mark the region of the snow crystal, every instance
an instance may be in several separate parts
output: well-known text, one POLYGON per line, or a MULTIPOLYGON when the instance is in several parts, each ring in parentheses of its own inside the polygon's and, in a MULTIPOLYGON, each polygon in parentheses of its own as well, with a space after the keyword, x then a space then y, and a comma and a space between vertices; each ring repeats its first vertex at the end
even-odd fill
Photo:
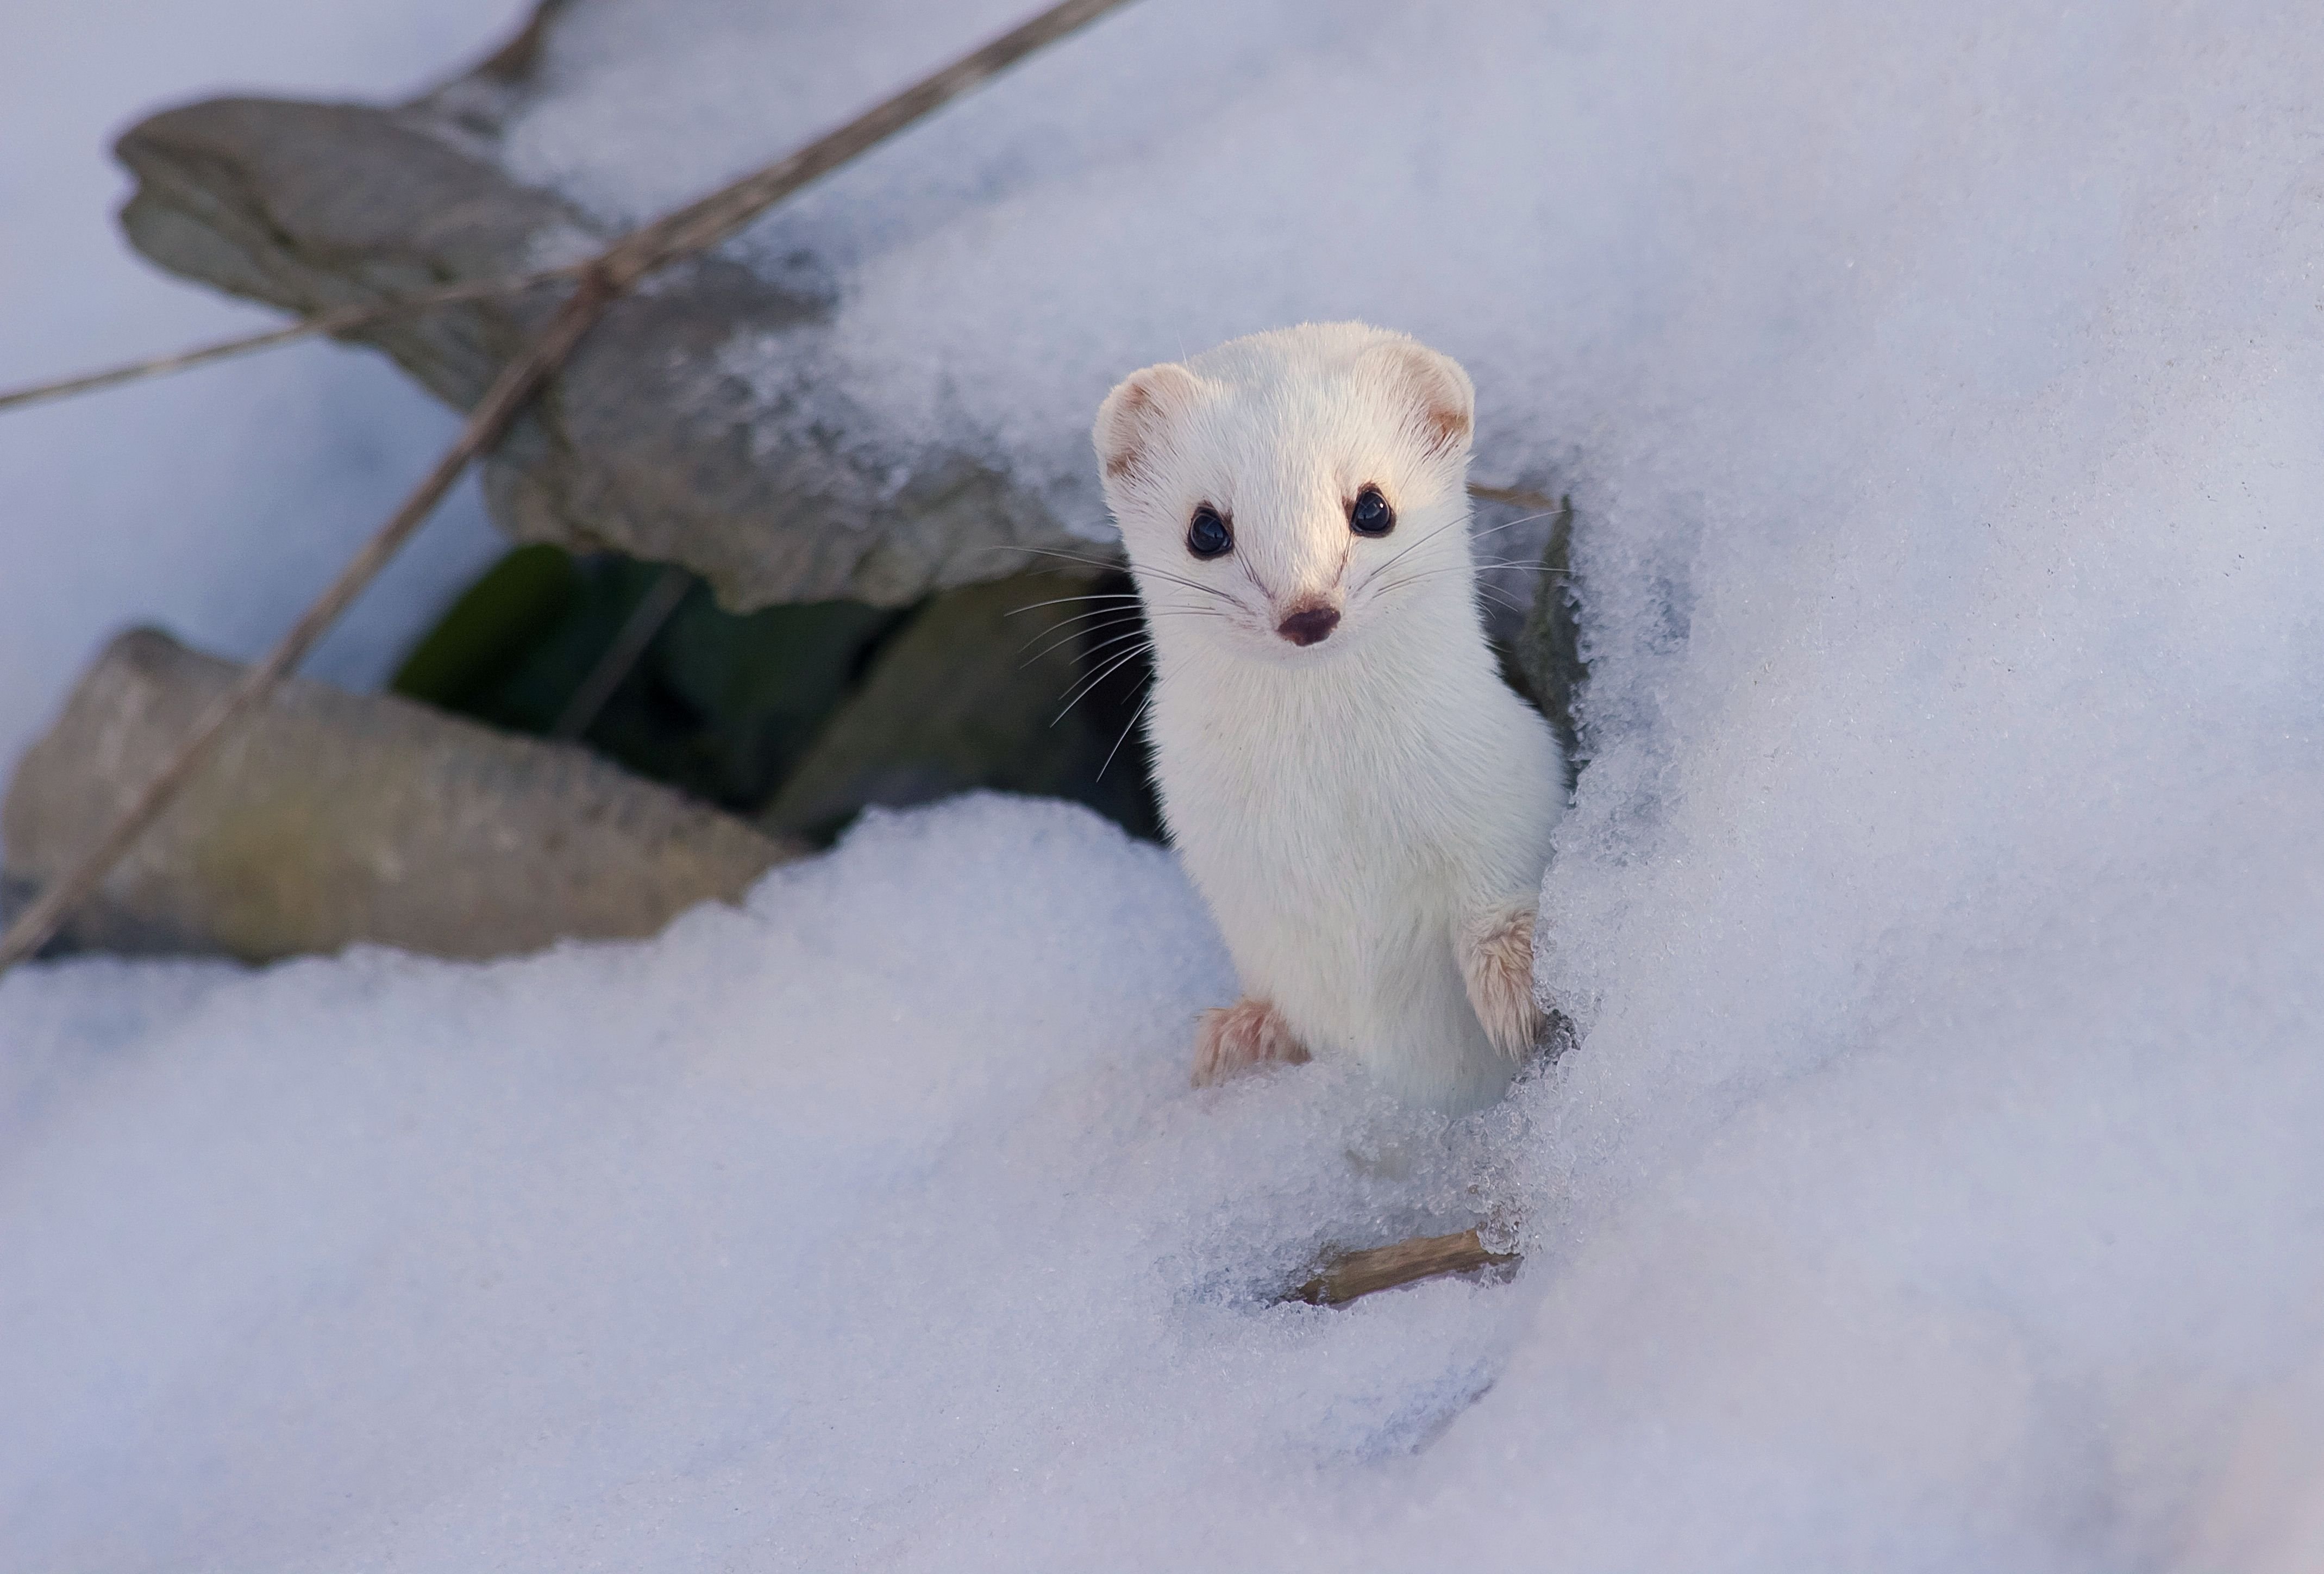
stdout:
MULTIPOLYGON (((0 981, 0 1541, 36 1567, 1240 1568, 2310 1569, 2324 1562, 2324 326, 2315 108, 2324 26, 2299 8, 1704 5, 1243 8, 1146 0, 771 218, 751 243, 772 258, 812 239, 838 269, 843 309, 823 348, 863 407, 952 420, 1065 478, 1098 390, 1124 367, 1286 318, 1360 314, 1419 331, 1478 370, 1493 478, 1542 468, 1577 498, 1590 755, 1547 884, 1543 983, 1581 1022, 1580 1045, 1495 1110, 1444 1129, 1317 1065, 1199 1095, 1183 1087, 1189 1018, 1232 991, 1229 966, 1170 858, 1072 809, 982 798, 870 821, 835 852, 648 941, 466 968, 367 952, 266 971, 57 964, 0 981), (1274 1301, 1317 1251, 1479 1218, 1515 1232, 1527 1262, 1512 1284, 1432 1283, 1331 1312, 1274 1301)), ((617 212, 744 165, 1000 21, 974 6, 840 51, 825 92, 775 23, 691 0, 682 27, 616 5, 572 34, 512 154, 617 212), (622 81, 698 85, 609 138, 622 81)))

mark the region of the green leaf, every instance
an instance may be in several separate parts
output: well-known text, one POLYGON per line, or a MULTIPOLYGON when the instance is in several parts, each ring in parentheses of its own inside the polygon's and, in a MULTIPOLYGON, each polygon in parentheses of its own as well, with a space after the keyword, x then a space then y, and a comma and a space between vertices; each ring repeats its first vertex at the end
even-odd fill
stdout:
POLYGON ((458 598, 403 661, 389 684, 392 692, 451 710, 464 710, 476 695, 502 680, 567 612, 576 588, 577 575, 572 558, 559 547, 533 544, 510 551, 458 598))

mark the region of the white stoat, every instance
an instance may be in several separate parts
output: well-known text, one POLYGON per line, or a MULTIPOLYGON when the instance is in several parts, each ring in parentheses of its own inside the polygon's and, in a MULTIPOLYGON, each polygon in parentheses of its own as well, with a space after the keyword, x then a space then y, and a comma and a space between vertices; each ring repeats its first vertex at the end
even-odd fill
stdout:
POLYGON ((1193 1077, 1199 1085, 1257 1062, 1346 1054, 1408 1101, 1458 1113, 1498 1099, 1545 1026, 1530 986, 1536 895, 1563 801, 1561 762, 1551 729, 1502 682, 1477 609, 1464 476, 1472 434, 1473 385, 1457 363, 1403 335, 1348 323, 1304 326, 1240 338, 1188 361, 1145 367, 1115 386, 1099 411, 1093 436, 1152 632, 1157 674, 1148 725, 1170 836, 1221 928, 1240 975, 1244 998, 1201 1018, 1193 1077))

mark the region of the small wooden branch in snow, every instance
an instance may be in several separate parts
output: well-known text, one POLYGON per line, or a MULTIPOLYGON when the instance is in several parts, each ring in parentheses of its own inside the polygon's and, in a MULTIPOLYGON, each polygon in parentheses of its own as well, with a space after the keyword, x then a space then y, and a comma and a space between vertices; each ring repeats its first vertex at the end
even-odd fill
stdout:
POLYGON ((1286 1297, 1316 1305, 1341 1306, 1369 1294, 1432 1278, 1514 1267, 1520 1260, 1518 1255, 1496 1253, 1485 1248, 1476 1227, 1443 1236, 1415 1237, 1388 1245, 1344 1253, 1326 1259, 1319 1273, 1286 1297))

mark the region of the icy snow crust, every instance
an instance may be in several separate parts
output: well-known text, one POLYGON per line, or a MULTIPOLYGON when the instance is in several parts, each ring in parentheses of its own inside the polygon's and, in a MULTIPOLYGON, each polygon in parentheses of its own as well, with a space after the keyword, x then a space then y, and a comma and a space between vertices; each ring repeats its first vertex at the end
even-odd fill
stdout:
MULTIPOLYGON (((1549 880, 1544 985, 1582 1017, 1582 1045, 1496 1111, 1447 1132, 1316 1066, 1198 1096, 1182 1087, 1190 1015, 1231 993, 1228 965, 1169 858, 1070 809, 982 798, 871 822, 826 860, 774 873, 743 912, 699 912, 658 941, 462 968, 369 953, 266 971, 62 964, 0 982, 0 1544, 28 1567, 780 1568, 2307 1570, 2324 1563, 2324 199, 2313 8, 1890 9, 1212 7, 1148 0, 816 194, 755 244, 814 234, 847 280, 832 351, 890 410, 939 405, 1063 477, 1089 404, 1117 370, 1266 322, 1357 312, 1415 329, 1477 367, 1497 462, 1550 468, 1582 506, 1591 757, 1549 880), (1510 1286, 1435 1283, 1329 1312, 1270 1301, 1323 1241, 1370 1242, 1486 1216, 1515 1231, 1528 1264, 1510 1286)), ((739 166, 926 60, 798 67, 733 13, 700 6, 700 26, 649 27, 639 7, 573 35, 528 146, 612 209, 739 166), (679 70, 689 50, 715 70, 613 138, 612 87, 679 70)), ((961 5, 911 34, 929 60, 1000 18, 961 5)))

